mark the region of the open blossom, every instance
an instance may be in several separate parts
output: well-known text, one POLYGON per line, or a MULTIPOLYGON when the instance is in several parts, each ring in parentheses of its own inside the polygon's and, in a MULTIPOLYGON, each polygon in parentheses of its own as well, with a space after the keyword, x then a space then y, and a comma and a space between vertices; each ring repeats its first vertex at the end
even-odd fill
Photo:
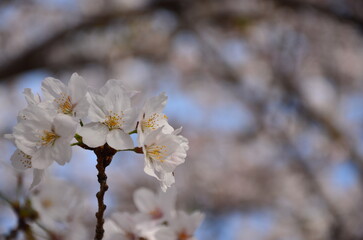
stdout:
MULTIPOLYGON (((47 184, 44 184, 39 188, 31 193, 30 198, 33 207, 39 214, 39 223, 58 237, 55 239, 83 240, 90 239, 84 226, 81 221, 84 214, 85 206, 85 197, 79 188, 59 179, 49 178, 47 179, 47 184)), ((40 236, 44 231, 44 230, 35 228, 40 236)), ((47 233, 45 239, 49 239, 47 233)))
POLYGON ((124 213, 117 213, 112 214, 110 218, 105 221, 105 240, 133 240, 146 239, 151 240, 151 237, 157 229, 155 228, 155 224, 148 224, 145 220, 145 215, 137 213, 136 214, 124 213))
POLYGON ((169 124, 167 120, 168 119, 166 115, 162 113, 165 107, 167 100, 167 96, 162 92, 159 96, 153 97, 146 101, 140 113, 138 118, 138 122, 139 122, 137 131, 139 135, 139 141, 143 141, 143 139, 146 135, 155 130, 162 127, 162 132, 167 134, 173 132, 174 130, 169 124))
POLYGON ((109 146, 117 150, 120 150, 133 148, 133 141, 129 134, 129 133, 135 129, 135 112, 131 105, 130 93, 118 84, 113 85, 107 82, 104 87, 100 89, 99 93, 91 92, 89 97, 90 105, 88 116, 91 122, 78 129, 78 134, 83 137, 83 142, 90 147, 98 147, 103 145, 107 142, 109 146))
POLYGON ((134 201, 137 208, 140 212, 145 214, 149 220, 154 220, 159 222, 163 222, 170 218, 173 213, 174 213, 175 209, 176 197, 176 193, 175 189, 168 190, 165 194, 164 192, 160 192, 156 194, 150 190, 145 188, 141 188, 134 192, 134 201))
POLYGON ((167 227, 160 228, 160 229, 155 235, 156 239, 161 240, 195 240, 194 233, 204 219, 204 214, 199 212, 195 212, 190 215, 182 211, 178 211, 174 218, 169 221, 167 227))
POLYGON ((70 142, 75 133, 76 125, 77 124, 71 117, 63 115, 53 115, 44 109, 37 106, 30 106, 26 109, 26 113, 30 118, 19 122, 14 128, 13 134, 16 146, 25 154, 31 156, 31 163, 33 168, 40 169, 44 169, 46 168, 55 161, 61 165, 64 165, 65 163, 70 161, 71 155, 71 149, 70 142))
POLYGON ((144 171, 148 174, 155 177, 161 181, 161 186, 163 191, 164 191, 173 184, 175 180, 173 174, 176 167, 185 161, 186 153, 188 149, 188 143, 187 139, 179 135, 177 135, 180 131, 180 129, 176 130, 172 133, 168 134, 163 133, 163 126, 145 136, 145 140, 139 143, 143 148, 145 163, 144 171))
POLYGON ((86 97, 87 91, 88 89, 86 81, 75 72, 71 77, 67 87, 64 83, 57 79, 49 77, 45 79, 42 83, 42 91, 44 95, 46 100, 50 102, 52 108, 53 108, 59 113, 66 114, 80 119, 86 116, 88 111, 88 103, 86 97))

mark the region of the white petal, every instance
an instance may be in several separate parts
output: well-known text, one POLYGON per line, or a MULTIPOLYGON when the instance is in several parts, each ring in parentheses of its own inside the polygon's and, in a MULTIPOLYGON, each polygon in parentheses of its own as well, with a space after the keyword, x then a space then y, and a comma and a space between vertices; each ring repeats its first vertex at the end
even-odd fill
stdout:
POLYGON ((107 136, 107 141, 108 145, 117 150, 119 150, 130 149, 134 147, 132 139, 130 135, 119 129, 115 129, 111 131, 110 131, 107 136))
POLYGON ((148 160, 146 156, 145 157, 145 161, 144 172, 149 175, 158 179, 159 180, 161 179, 156 175, 155 170, 152 166, 152 165, 149 160, 148 160))
POLYGON ((134 216, 127 212, 121 212, 123 213, 118 212, 113 214, 112 214, 111 218, 116 224, 123 232, 134 232, 135 228, 134 216))
POLYGON ((105 235, 104 236, 105 240, 110 240, 113 235, 117 233, 120 233, 120 229, 119 228, 115 223, 115 222, 109 219, 107 219, 104 224, 105 235))
POLYGON ((133 108, 130 108, 123 111, 124 115, 123 119, 124 121, 123 126, 122 124, 122 129, 127 133, 132 131, 135 130, 137 121, 137 113, 138 115, 137 109, 133 108))
POLYGON ((116 86, 112 88, 104 95, 105 106, 106 108, 109 112, 111 111, 115 113, 119 114, 123 111, 129 109, 131 106, 131 100, 123 88, 116 86))
POLYGON ((193 235, 195 231, 200 225, 202 222, 204 218, 204 214, 198 211, 196 211, 189 215, 188 217, 185 222, 186 222, 186 231, 191 235, 193 235))
POLYGON ((162 127, 160 128, 156 129, 158 130, 153 131, 150 133, 146 135, 145 135, 143 143, 143 145, 145 145, 149 146, 157 142, 160 137, 162 133, 162 127))
POLYGON ((5 134, 2 136, 6 139, 14 142, 15 138, 13 134, 5 134))
POLYGON ((51 146, 45 146, 36 151, 32 157, 32 167, 35 168, 40 169, 44 169, 50 166, 53 162, 51 151, 51 146))
POLYGON ((132 98, 133 97, 138 93, 140 93, 137 91, 129 90, 123 83, 121 80, 111 79, 110 78, 100 90, 100 94, 105 95, 111 89, 116 87, 116 86, 121 88, 127 93, 128 97, 132 98))
POLYGON ((58 163, 58 164, 63 165, 71 160, 72 151, 72 147, 71 147, 69 142, 65 141, 62 141, 59 139, 55 141, 55 142, 51 148, 52 153, 51 154, 51 158, 58 163))
POLYGON ((165 91, 158 96, 153 97, 148 100, 145 104, 144 107, 144 111, 146 114, 151 113, 161 113, 163 110, 167 102, 168 97, 166 96, 165 91))
POLYGON ((72 100, 72 103, 77 103, 84 97, 87 92, 87 88, 88 88, 86 81, 80 76, 76 73, 73 73, 68 84, 68 87, 70 92, 70 96, 72 100))
POLYGON ((55 133, 62 138, 64 138, 62 140, 70 142, 72 138, 73 138, 76 131, 77 125, 78 123, 71 117, 67 115, 61 114, 60 114, 54 119, 54 123, 53 124, 55 129, 55 133))
POLYGON ((156 232, 155 237, 155 239, 160 240, 176 240, 178 239, 175 232, 170 228, 168 227, 162 227, 156 232))
POLYGON ((74 116, 78 119, 82 119, 86 117, 87 117, 90 105, 86 97, 85 97, 77 103, 73 110, 74 114, 74 116))
POLYGON ((33 104, 33 105, 37 104, 41 102, 40 97, 39 95, 35 95, 33 94, 31 89, 29 88, 25 88, 23 92, 23 93, 28 104, 33 104))
POLYGON ((34 169, 33 174, 33 181, 31 185, 30 189, 32 189, 39 185, 39 184, 42 180, 44 176, 44 172, 45 172, 44 170, 36 169, 34 169))
POLYGON ((44 95, 47 100, 53 100, 61 96, 62 92, 64 94, 68 94, 67 88, 64 84, 64 83, 59 80, 54 78, 49 77, 45 79, 44 79, 42 83, 42 91, 44 95))
POLYGON ((154 193, 148 189, 144 188, 141 188, 134 192, 134 197, 133 195, 134 201, 136 206, 139 211, 144 213, 148 213, 154 210, 157 206, 157 202, 156 198, 155 193, 154 193))
POLYGON ((97 147, 102 146, 106 143, 106 137, 109 132, 109 129, 104 124, 98 123, 89 123, 78 129, 78 134, 83 137, 83 142, 88 146, 93 148, 97 147))
MULTIPOLYGON (((170 189, 165 193, 159 192, 158 197, 158 201, 162 207, 164 212, 169 213, 175 210, 176 198, 177 193, 175 187, 174 187, 170 189)), ((165 178, 169 178, 170 176, 168 175, 172 175, 171 176, 173 180, 174 178, 173 174, 169 173, 171 174, 166 174, 167 176, 163 177, 165 178)), ((169 187, 172 185, 170 184, 168 187, 169 187)))
POLYGON ((15 169, 21 170, 25 170, 32 167, 32 165, 31 161, 30 156, 27 155, 23 152, 18 149, 17 149, 11 157, 11 161, 12 165, 15 169))
POLYGON ((91 93, 91 92, 86 95, 86 97, 90 103, 89 107, 88 116, 91 121, 97 122, 101 122, 105 120, 106 116, 108 113, 105 106, 106 105, 103 97, 95 93, 91 93))
MULTIPOLYGON (((170 186, 175 183, 175 178, 172 172, 161 172, 160 175, 160 185, 163 192, 166 192, 167 188, 168 188, 172 187, 170 186)), ((169 191, 171 191, 170 189, 169 191)))

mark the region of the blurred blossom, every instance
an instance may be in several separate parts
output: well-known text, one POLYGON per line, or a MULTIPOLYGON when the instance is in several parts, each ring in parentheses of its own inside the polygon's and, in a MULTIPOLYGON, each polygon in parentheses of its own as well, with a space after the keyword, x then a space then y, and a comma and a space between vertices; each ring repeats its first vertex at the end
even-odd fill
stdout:
MULTIPOLYGON (((66 85, 75 71, 97 92, 110 79, 120 79, 127 89, 143 92, 132 97, 130 104, 141 110, 146 99, 164 92, 169 99, 164 111, 145 112, 145 119, 155 113, 166 116, 171 127, 183 126, 183 135, 190 142, 186 162, 171 171, 152 165, 159 179, 165 178, 164 185, 174 182, 179 196, 163 201, 159 194, 147 189, 139 196, 135 207, 133 193, 140 188, 159 189, 158 183, 144 173, 144 156, 118 152, 107 170, 110 189, 106 197, 108 224, 116 233, 125 235, 123 229, 127 224, 139 218, 132 214, 138 211, 148 214, 169 211, 176 201, 176 209, 183 209, 189 214, 198 209, 206 214, 204 222, 192 237, 199 239, 233 240, 248 239, 268 240, 283 239, 309 240, 332 239, 341 240, 362 238, 363 211, 363 89, 362 46, 363 6, 361 1, 275 0, 238 0, 214 1, 114 0, 105 2, 97 0, 57 1, 0 1, 0 134, 10 133, 16 122, 19 111, 28 105, 21 94, 24 88, 30 88, 34 94, 41 92, 41 81, 48 76, 54 76, 66 85)), ((32 171, 20 172, 11 165, 11 156, 16 150, 11 143, 2 138, 0 142, 0 192, 12 200, 24 195, 30 195, 40 211, 60 219, 66 218, 73 224, 66 226, 47 219, 43 224, 57 225, 64 239, 90 239, 94 231, 94 212, 87 207, 96 207, 95 194, 98 190, 94 154, 77 147, 69 164, 62 166, 52 165, 46 172, 62 179, 53 190, 52 183, 39 184, 38 195, 27 190, 32 177, 32 171), (57 209, 53 211, 43 210, 41 201, 47 195, 57 209), (84 203, 86 210, 76 214, 78 208, 76 203, 84 203), (68 219, 70 209, 75 211, 74 218, 68 219)), ((8 233, 16 224, 14 214, 6 202, 0 199, 0 233, 8 233)), ((148 235, 154 237, 158 229, 148 224, 142 226, 148 235)), ((185 240, 189 235, 176 235, 164 229, 169 237, 185 240)), ((38 225, 34 227, 43 239, 50 237, 38 225)), ((169 135, 168 126, 161 118, 156 118, 158 124, 166 126, 165 130, 169 135)), ((138 143, 139 138, 133 135, 129 140, 138 143)))

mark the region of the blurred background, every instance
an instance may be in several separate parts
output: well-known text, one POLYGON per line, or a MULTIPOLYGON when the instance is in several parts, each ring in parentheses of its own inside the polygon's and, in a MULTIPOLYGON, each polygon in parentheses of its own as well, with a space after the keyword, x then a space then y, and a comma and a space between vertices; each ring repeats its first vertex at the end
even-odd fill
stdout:
MULTIPOLYGON (((199 240, 316 240, 325 239, 344 240, 363 239, 363 0, 198 0, 76 0, 1 0, 0 6, 0 135, 11 132, 16 122, 16 115, 26 104, 22 94, 24 87, 40 93, 41 80, 50 75, 67 83, 72 72, 77 72, 85 78, 91 86, 98 88, 111 78, 123 80, 130 89, 142 91, 137 100, 141 105, 145 99, 165 91, 169 97, 166 113, 173 127, 183 126, 182 134, 188 138, 191 146, 186 162, 177 169, 175 174, 179 208, 191 211, 198 209, 206 213, 206 219, 196 234, 199 240)), ((115 210, 133 211, 132 192, 141 186, 157 190, 159 186, 157 180, 143 173, 143 158, 134 154, 118 153, 108 169, 110 190, 106 194, 107 214, 115 210)), ((75 147, 72 161, 64 167, 54 165, 51 170, 52 174, 80 187, 87 197, 91 209, 97 209, 94 195, 98 189, 94 156, 91 152, 75 147)), ((10 198, 15 198, 16 175, 10 165, 9 159, 15 148, 10 142, 0 137, 0 191, 10 198)), ((6 204, 0 201, 0 233, 6 232, 16 224, 16 219, 6 204)), ((25 171, 26 187, 30 185, 32 172, 25 171)))

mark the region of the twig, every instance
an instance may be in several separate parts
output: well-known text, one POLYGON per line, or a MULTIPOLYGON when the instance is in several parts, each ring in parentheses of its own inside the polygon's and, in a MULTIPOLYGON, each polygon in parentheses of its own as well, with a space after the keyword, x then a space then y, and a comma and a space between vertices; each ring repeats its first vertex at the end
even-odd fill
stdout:
POLYGON ((104 203, 104 197, 105 193, 108 189, 107 181, 106 168, 111 162, 114 155, 117 151, 105 144, 104 146, 96 148, 94 151, 97 157, 97 163, 96 167, 98 171, 98 181, 100 185, 100 190, 96 195, 98 202, 98 210, 95 215, 97 220, 95 232, 95 240, 99 240, 103 239, 104 231, 103 225, 104 223, 104 211, 106 210, 106 206, 104 203))

